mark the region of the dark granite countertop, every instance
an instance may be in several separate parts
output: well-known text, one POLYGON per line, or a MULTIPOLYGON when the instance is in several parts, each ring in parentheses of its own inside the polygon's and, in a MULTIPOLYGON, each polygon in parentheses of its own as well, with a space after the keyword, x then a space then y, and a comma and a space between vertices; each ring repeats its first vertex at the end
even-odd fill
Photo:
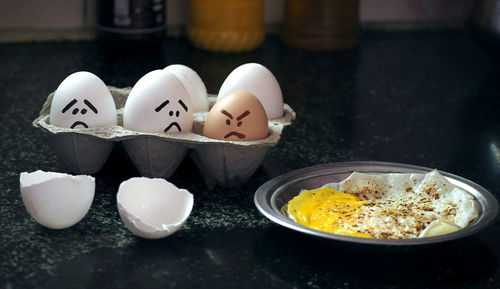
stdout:
POLYGON ((266 219, 254 206, 253 196, 258 187, 269 179, 295 169, 318 164, 345 161, 383 161, 405 163, 440 169, 464 177, 481 185, 499 198, 500 190, 500 63, 482 49, 467 31, 458 30, 408 32, 364 32, 359 48, 347 52, 318 53, 302 51, 286 47, 274 36, 269 36, 261 48, 253 52, 240 54, 216 54, 195 49, 183 38, 168 38, 160 51, 126 56, 109 55, 94 42, 0 44, 0 116, 1 124, 0 165, 0 288, 303 288, 500 288, 500 223, 497 218, 493 225, 476 235, 423 250, 399 252, 379 252, 347 248, 334 243, 326 243, 280 227, 266 219), (175 63, 182 63, 195 69, 204 80, 209 92, 215 93, 231 70, 246 62, 260 62, 274 73, 281 85, 285 101, 298 113, 295 122, 286 128, 278 145, 269 150, 262 164, 248 183, 232 189, 218 187, 209 192, 195 164, 187 157, 169 181, 194 193, 195 204, 188 222, 175 234, 161 240, 145 240, 134 236, 125 228, 118 214, 115 198, 119 183, 139 174, 119 147, 115 149, 102 170, 96 174, 96 194, 91 209, 83 220, 67 230, 49 230, 37 224, 25 211, 19 192, 19 174, 24 171, 46 170, 63 172, 67 171, 47 143, 47 135, 31 126, 45 99, 68 74, 85 69, 101 77, 106 84, 121 87, 130 86, 146 72, 175 63))

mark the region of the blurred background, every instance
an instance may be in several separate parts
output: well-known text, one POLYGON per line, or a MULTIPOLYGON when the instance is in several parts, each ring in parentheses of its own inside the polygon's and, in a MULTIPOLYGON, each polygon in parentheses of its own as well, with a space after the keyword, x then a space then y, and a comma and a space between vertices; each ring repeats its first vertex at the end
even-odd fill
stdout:
MULTIPOLYGON (((6 42, 92 39, 96 36, 95 28, 98 21, 97 12, 98 0, 47 0, 43 1, 23 0, 2 0, 0 12, 0 42, 6 42)), ((362 27, 393 29, 403 29, 418 28, 438 25, 457 26, 463 25, 469 14, 473 0, 359 0, 359 15, 362 27)), ((173 36, 182 36, 189 21, 189 1, 183 0, 167 0, 164 4, 166 19, 166 34, 173 36)), ((264 0, 263 23, 267 33, 280 33, 280 27, 285 17, 286 0, 264 0)))

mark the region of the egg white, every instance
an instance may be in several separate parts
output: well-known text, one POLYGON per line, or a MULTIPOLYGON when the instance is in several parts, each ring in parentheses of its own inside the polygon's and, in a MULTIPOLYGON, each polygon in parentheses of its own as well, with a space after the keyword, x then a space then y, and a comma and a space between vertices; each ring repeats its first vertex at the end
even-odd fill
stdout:
POLYGON ((424 237, 433 235, 450 233, 466 226, 472 221, 478 217, 479 211, 474 197, 464 190, 455 186, 451 183, 436 170, 425 174, 367 174, 355 172, 342 182, 325 184, 322 188, 329 188, 354 195, 366 203, 351 217, 357 220, 354 224, 341 220, 340 226, 370 235, 376 238, 393 239, 400 239, 424 237))

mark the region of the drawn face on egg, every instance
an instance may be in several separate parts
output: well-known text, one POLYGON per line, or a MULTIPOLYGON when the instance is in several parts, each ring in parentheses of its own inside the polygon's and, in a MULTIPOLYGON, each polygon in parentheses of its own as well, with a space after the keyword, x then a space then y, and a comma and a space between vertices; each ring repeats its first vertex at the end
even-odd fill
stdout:
POLYGON ((233 136, 237 137, 239 139, 244 139, 246 138, 246 134, 238 130, 242 125, 243 124, 243 120, 246 116, 250 115, 250 111, 246 110, 234 119, 233 115, 224 109, 223 109, 219 112, 221 113, 227 117, 226 121, 226 125, 230 126, 234 123, 231 121, 236 121, 236 124, 237 128, 234 128, 234 124, 231 128, 232 129, 236 129, 230 131, 226 134, 224 135, 224 139, 227 139, 233 136))
POLYGON ((193 122, 193 112, 190 98, 182 83, 176 76, 167 71, 160 71, 142 79, 133 87, 128 97, 124 108, 123 123, 125 128, 141 132, 162 133, 185 133, 191 131, 193 122))
MULTIPOLYGON (((92 112, 97 115, 98 111, 96 107, 87 99, 83 99, 83 105, 86 107, 81 108, 80 104, 78 104, 78 100, 77 99, 73 99, 63 108, 61 112, 64 114, 67 113, 71 113, 71 114, 76 116, 75 118, 79 118, 77 116, 80 113, 83 117, 89 110, 92 112), (74 108, 70 111, 70 110, 71 108, 74 108)), ((69 127, 73 129, 79 126, 80 126, 84 128, 89 128, 88 124, 84 122, 82 117, 82 120, 75 120, 75 122, 69 127)))
POLYGON ((212 108, 208 114, 203 129, 203 135, 211 138, 232 141, 247 141, 263 139, 268 136, 268 120, 264 108, 258 99, 251 93, 244 91, 236 91, 220 99, 212 108))
POLYGON ((178 105, 174 103, 170 105, 170 100, 166 100, 159 105, 153 110, 158 113, 166 113, 168 110, 168 118, 166 119, 167 125, 164 130, 164 132, 182 132, 182 128, 176 120, 181 117, 181 113, 188 112, 188 108, 184 102, 180 99, 177 101, 178 105), (163 112, 162 111, 165 108, 163 112))
POLYGON ((59 86, 54 94, 51 105, 50 118, 50 123, 55 126, 76 129, 98 127, 102 127, 112 125, 116 125, 116 109, 114 101, 111 94, 105 84, 98 77, 91 73, 87 72, 76 72, 67 77, 59 86))

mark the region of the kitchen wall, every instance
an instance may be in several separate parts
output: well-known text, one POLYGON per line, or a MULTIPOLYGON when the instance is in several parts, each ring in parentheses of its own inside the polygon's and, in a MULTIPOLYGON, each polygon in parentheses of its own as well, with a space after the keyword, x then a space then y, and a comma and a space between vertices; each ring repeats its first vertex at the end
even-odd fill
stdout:
MULTIPOLYGON (((95 0, 46 0, 42 1, 24 0, 0 0, 0 41, 8 40, 9 36, 18 38, 43 37, 43 32, 49 36, 54 33, 63 37, 64 33, 70 34, 75 31, 90 31, 96 22, 95 9, 95 0)), ((361 0, 360 16, 363 24, 384 24, 411 23, 415 24, 442 23, 461 23, 465 19, 474 0, 361 0)), ((188 0, 167 0, 167 22, 169 30, 174 33, 179 30, 187 22, 187 8, 188 0)), ((266 0, 265 11, 265 23, 271 32, 281 22, 283 15, 283 8, 285 0, 266 0)), ((79 33, 82 37, 86 38, 85 33, 79 33)))

